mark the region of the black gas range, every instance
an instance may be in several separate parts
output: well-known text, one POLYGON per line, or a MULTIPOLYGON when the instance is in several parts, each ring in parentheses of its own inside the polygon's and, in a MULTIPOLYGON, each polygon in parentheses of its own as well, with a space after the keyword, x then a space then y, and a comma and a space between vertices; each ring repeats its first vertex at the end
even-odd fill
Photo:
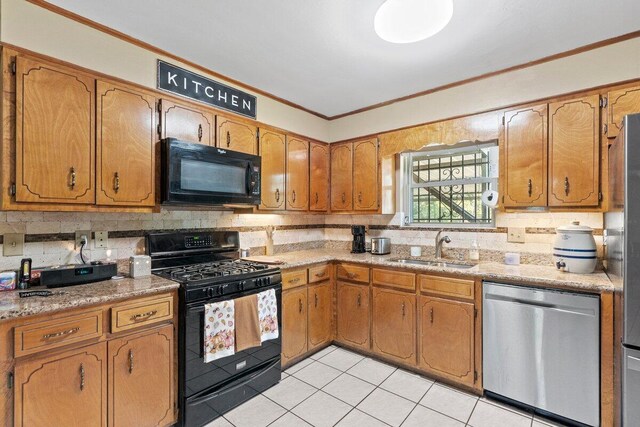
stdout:
POLYGON ((265 341, 260 345, 208 363, 204 363, 204 314, 205 304, 237 298, 271 289, 276 293, 279 326, 281 335, 281 277, 280 270, 271 266, 239 259, 239 234, 235 232, 213 232, 199 233, 185 232, 148 234, 146 240, 146 247, 152 261, 152 272, 157 275, 180 283, 179 360, 179 384, 180 426, 202 426, 279 382, 281 377, 281 338, 265 341))

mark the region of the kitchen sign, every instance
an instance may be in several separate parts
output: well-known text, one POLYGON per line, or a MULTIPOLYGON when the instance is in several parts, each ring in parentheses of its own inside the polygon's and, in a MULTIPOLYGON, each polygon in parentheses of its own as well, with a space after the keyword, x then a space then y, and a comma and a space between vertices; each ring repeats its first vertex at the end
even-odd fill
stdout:
POLYGON ((256 115, 257 100, 255 96, 249 94, 168 63, 158 59, 157 84, 157 88, 171 93, 255 119, 256 115))

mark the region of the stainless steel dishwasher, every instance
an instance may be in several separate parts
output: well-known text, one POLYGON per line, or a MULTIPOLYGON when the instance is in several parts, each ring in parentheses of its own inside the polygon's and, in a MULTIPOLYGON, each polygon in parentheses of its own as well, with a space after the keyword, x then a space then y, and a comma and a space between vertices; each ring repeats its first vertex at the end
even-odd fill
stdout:
POLYGON ((599 296, 503 284, 483 282, 483 387, 490 395, 521 403, 547 415, 552 414, 562 418, 593 426, 600 425, 600 367, 599 296))

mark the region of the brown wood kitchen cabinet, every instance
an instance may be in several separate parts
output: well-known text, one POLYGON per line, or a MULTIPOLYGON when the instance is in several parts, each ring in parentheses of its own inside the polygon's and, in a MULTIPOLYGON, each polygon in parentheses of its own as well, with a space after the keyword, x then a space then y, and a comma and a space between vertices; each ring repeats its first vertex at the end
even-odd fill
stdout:
POLYGON ((504 146, 502 150, 504 173, 504 189, 503 206, 508 207, 524 207, 547 206, 547 104, 543 104, 509 111, 504 113, 504 146))
POLYGON ((93 345, 33 359, 17 362, 15 368, 15 378, 14 425, 22 427, 48 427, 53 425, 68 426, 89 426, 103 427, 107 425, 107 366, 106 343, 99 343, 93 345))
POLYGON ((374 286, 372 290, 372 342, 373 350, 383 356, 406 363, 415 364, 416 358, 416 338, 415 334, 416 326, 415 306, 416 300, 415 294, 411 293, 381 288, 374 286))
POLYGON ((156 98, 151 94, 128 86, 102 81, 97 81, 97 125, 96 204, 108 205, 155 206, 155 157, 154 150, 156 139, 156 98))
POLYGON ((332 341, 333 335, 332 331, 333 321, 333 285, 330 281, 308 286, 308 338, 307 351, 311 351, 324 345, 332 341))
POLYGON ((95 200, 94 176, 95 168, 95 78, 79 71, 25 56, 16 56, 16 148, 15 201, 20 202, 35 202, 73 204, 93 204, 95 200))
POLYGON ((286 209, 290 210, 305 211, 309 209, 309 142, 305 140, 288 135, 287 140, 286 194, 287 192, 286 203, 286 209))
POLYGON ((375 211, 379 208, 378 197, 379 190, 378 175, 378 142, 376 137, 368 140, 353 142, 353 206, 356 211, 375 211))
POLYGON ((233 118, 223 115, 216 115, 216 146, 222 148, 254 155, 258 153, 257 145, 258 139, 258 130, 255 122, 238 118, 233 118))
POLYGON ((327 212, 329 204, 329 187, 330 165, 330 159, 329 146, 326 144, 311 142, 310 145, 309 189, 310 201, 310 211, 319 212, 327 212))
POLYGON ((621 130, 621 125, 623 117, 629 114, 640 113, 640 86, 632 86, 608 91, 607 96, 606 121, 607 125, 606 134, 608 138, 615 138, 621 130))
POLYGON ((215 121, 213 112, 185 103, 179 103, 163 98, 160 102, 160 111, 161 133, 163 138, 175 138, 182 141, 207 145, 214 146, 215 121))
POLYGON ((285 208, 285 199, 286 195, 285 186, 286 164, 286 136, 282 133, 267 129, 261 129, 259 147, 259 151, 261 158, 261 203, 259 207, 260 210, 281 210, 285 208))
POLYGON ((331 211, 351 211, 353 208, 353 146, 351 143, 330 145, 331 167, 331 193, 330 197, 331 203, 331 211))
POLYGON ((368 350, 370 347, 370 309, 369 288, 368 284, 354 284, 338 281, 336 291, 337 309, 336 307, 337 323, 336 340, 349 346, 362 348, 368 350))
POLYGON ((307 319, 307 289, 304 285, 299 287, 283 291, 282 296, 282 321, 283 325, 282 348, 281 356, 283 365, 286 365, 289 361, 293 360, 306 353, 307 349, 308 336, 307 319))
POLYGON ((174 338, 173 325, 166 325, 161 327, 111 340, 108 344, 109 424, 113 426, 127 426, 136 427, 169 425, 173 419, 174 399, 174 338))
POLYGON ((598 94, 570 100, 556 102, 549 104, 549 207, 581 207, 598 206, 600 198, 599 194, 600 152, 600 99, 598 94))

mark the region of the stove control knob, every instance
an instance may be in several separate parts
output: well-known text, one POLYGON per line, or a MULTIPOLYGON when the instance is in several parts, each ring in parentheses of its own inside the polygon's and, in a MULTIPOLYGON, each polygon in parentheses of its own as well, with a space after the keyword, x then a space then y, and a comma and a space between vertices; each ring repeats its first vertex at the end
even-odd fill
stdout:
POLYGON ((245 289, 246 281, 242 281, 238 283, 238 287, 241 291, 245 289))

